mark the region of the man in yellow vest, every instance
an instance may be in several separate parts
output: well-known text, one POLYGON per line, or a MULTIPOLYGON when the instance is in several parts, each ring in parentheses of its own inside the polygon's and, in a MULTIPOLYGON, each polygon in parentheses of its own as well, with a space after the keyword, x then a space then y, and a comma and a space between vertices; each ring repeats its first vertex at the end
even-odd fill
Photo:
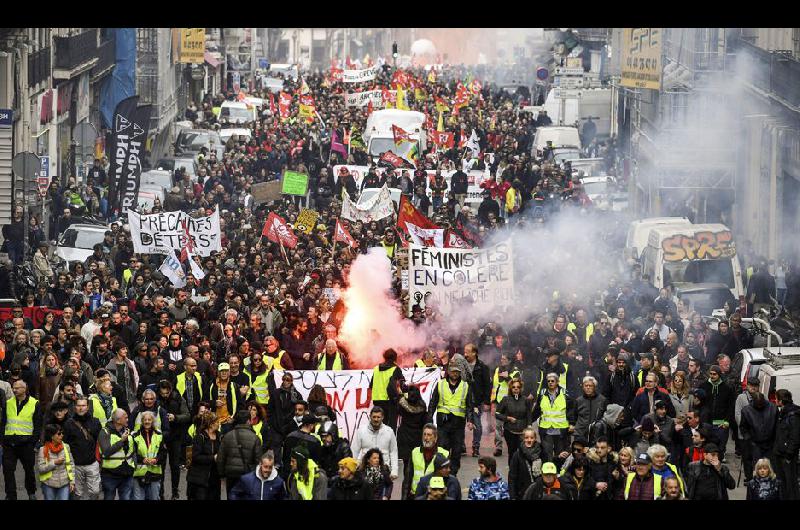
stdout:
POLYGON ((101 459, 101 482, 103 490, 104 500, 114 500, 118 492, 120 500, 130 500, 132 496, 134 465, 134 445, 128 425, 128 413, 123 409, 116 409, 112 414, 112 419, 100 432, 98 443, 101 459))
MULTIPOLYGON (((497 406, 508 393, 508 385, 514 373, 520 374, 517 370, 516 373, 511 365, 509 354, 503 352, 500 356, 499 366, 495 369, 493 377, 491 395, 491 401, 495 409, 497 406)), ((502 456, 503 432, 504 421, 495 418, 495 446, 494 457, 502 456)), ((494 417, 494 413, 490 416, 494 417)))
POLYGON ((535 403, 532 416, 532 421, 539 419, 539 432, 543 450, 542 461, 561 463, 569 456, 570 434, 574 431, 575 415, 574 401, 566 395, 565 389, 560 386, 558 374, 551 372, 546 375, 546 388, 542 389, 535 403))
POLYGON ((380 244, 384 249, 386 253, 388 258, 393 261, 397 249, 397 245, 394 232, 392 228, 387 228, 384 233, 384 236, 380 242, 380 244))
POLYGON ((204 388, 204 383, 200 374, 197 370, 198 366, 197 360, 191 357, 187 357, 183 363, 185 371, 177 375, 176 380, 175 389, 186 403, 191 417, 196 417, 200 403, 203 399, 207 399, 207 393, 204 388))
POLYGON ((422 435, 422 445, 412 449, 410 462, 404 462, 404 477, 401 495, 402 499, 413 498, 419 482, 420 478, 433 472, 434 470, 434 461, 437 454, 446 458, 450 455, 448 450, 438 446, 438 429, 434 424, 430 423, 423 426, 422 435))
POLYGON ((27 384, 21 380, 16 380, 12 385, 13 398, 7 400, 0 424, 0 433, 2 437, 3 456, 2 461, 6 495, 6 500, 17 500, 17 493, 15 475, 18 459, 22 464, 25 475, 25 488, 31 500, 36 499, 35 452, 35 444, 39 440, 42 423, 42 410, 39 401, 28 394, 27 384))
POLYGON ((374 367, 371 385, 371 393, 373 405, 381 407, 384 412, 384 424, 388 426, 395 432, 397 428, 398 408, 398 402, 402 392, 402 388, 405 384, 405 380, 401 370, 396 364, 397 354, 394 349, 387 349, 383 354, 384 362, 374 367))
POLYGON ((273 336, 268 336, 265 340, 265 354, 264 361, 270 369, 285 370, 294 370, 295 368, 290 355, 287 354, 285 350, 281 349, 279 341, 273 336))
POLYGON ((652 473, 651 464, 651 458, 645 453, 640 453, 635 460, 635 472, 628 474, 625 480, 624 495, 624 500, 653 500, 658 499, 661 495, 661 490, 662 476, 652 473))
POLYGON ((332 339, 327 339, 325 343, 325 348, 318 358, 319 362, 318 366, 318 370, 349 370, 349 362, 347 358, 339 352, 336 340, 332 339))
POLYGON ((449 451, 452 471, 453 475, 457 475, 464 446, 465 436, 465 426, 471 430, 475 428, 472 420, 480 413, 475 403, 472 389, 468 383, 462 380, 461 367, 451 362, 448 367, 447 378, 439 381, 433 392, 429 405, 428 416, 431 421, 435 413, 439 434, 440 445, 449 451))
POLYGON ((434 366, 435 354, 432 349, 427 349, 423 351, 421 358, 416 360, 414 366, 420 368, 429 368, 434 366))

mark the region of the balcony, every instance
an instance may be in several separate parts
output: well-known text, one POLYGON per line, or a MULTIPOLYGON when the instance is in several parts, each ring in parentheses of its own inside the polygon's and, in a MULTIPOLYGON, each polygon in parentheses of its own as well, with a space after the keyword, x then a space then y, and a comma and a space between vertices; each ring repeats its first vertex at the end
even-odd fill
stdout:
POLYGON ((50 75, 51 59, 51 50, 50 46, 39 50, 28 55, 28 86, 33 87, 39 83, 47 80, 50 75))
POLYGON ((55 53, 55 63, 52 76, 57 79, 69 79, 95 66, 98 62, 97 30, 89 30, 73 36, 65 37, 54 37, 55 53))
POLYGON ((745 41, 738 42, 739 59, 742 63, 742 70, 747 72, 747 78, 742 79, 746 84, 761 92, 763 96, 772 99, 788 108, 794 112, 800 112, 800 93, 797 89, 800 84, 800 62, 787 54, 766 51, 745 41))
POLYGON ((116 58, 115 54, 116 50, 115 45, 115 40, 111 39, 101 44, 98 48, 98 61, 92 69, 91 74, 92 82, 110 71, 112 67, 116 64, 116 58))

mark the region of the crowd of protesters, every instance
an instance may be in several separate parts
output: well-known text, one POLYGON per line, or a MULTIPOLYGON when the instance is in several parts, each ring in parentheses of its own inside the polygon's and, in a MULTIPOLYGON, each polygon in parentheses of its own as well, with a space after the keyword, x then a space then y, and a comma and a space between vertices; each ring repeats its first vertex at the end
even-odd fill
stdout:
MULTIPOLYGON (((494 454, 480 456, 477 476, 466 489, 468 499, 726 499, 736 483, 727 466, 729 438, 743 461, 748 499, 798 499, 796 460, 800 445, 800 415, 789 391, 780 390, 774 404, 750 384, 741 392, 742 350, 753 343, 737 312, 712 331, 699 316, 674 305, 669 291, 655 292, 644 282, 610 280, 600 305, 563 292, 520 327, 481 322, 469 335, 439 338, 418 354, 418 366, 441 367, 445 375, 428 406, 400 377, 388 378, 367 423, 349 440, 343 437, 321 386, 302 399, 288 370, 277 385, 271 370, 346 369, 352 361, 337 335, 345 309, 340 300, 354 257, 372 247, 383 247, 394 264, 404 236, 392 218, 367 223, 342 221, 358 245, 332 247, 343 190, 355 199, 363 187, 397 187, 440 226, 454 229, 467 241, 478 245, 488 232, 526 225, 532 202, 552 200, 553 193, 565 192, 566 204, 587 205, 571 172, 553 164, 547 149, 540 157, 530 152, 534 131, 552 122, 543 112, 537 119, 519 109, 530 102, 487 83, 472 92, 469 104, 453 112, 459 84, 472 85, 469 70, 454 67, 433 75, 421 70, 409 70, 417 85, 407 89, 409 107, 437 120, 437 98, 449 104, 443 124, 458 137, 478 134, 481 155, 472 158, 459 145, 422 152, 418 168, 387 169, 380 175, 358 142, 368 111, 344 106, 345 85, 322 73, 303 76, 319 115, 310 121, 296 115, 300 81, 285 81, 296 100, 288 119, 261 107, 249 142, 229 142, 222 157, 204 148, 198 158, 197 183, 178 167, 165 203, 152 209, 207 214, 220 207, 222 251, 201 260, 204 279, 187 272, 186 286, 176 289, 158 270, 162 257, 135 253, 124 220, 111 226, 88 260, 61 269, 46 259, 46 236, 32 216, 27 254, 19 236, 7 246, 11 260, 31 262, 38 285, 27 293, 11 278, 0 287, 19 302, 3 325, 0 353, 0 433, 6 497, 17 499, 16 469, 23 466, 26 494, 35 499, 38 485, 45 499, 179 499, 183 480, 190 499, 220 499, 224 488, 226 499, 390 499, 396 487, 404 499, 461 499, 460 456, 465 453, 465 429, 472 428, 472 456, 480 455, 480 439, 494 431, 494 454), (302 202, 290 197, 257 205, 250 186, 277 179, 287 169, 310 175, 309 205, 320 213, 311 234, 297 231, 297 247, 288 250, 260 236, 269 211, 295 224, 302 202), (464 205, 465 183, 458 170, 449 183, 422 170, 486 169, 492 177, 483 183, 484 197, 478 209, 464 205), (360 187, 347 171, 334 176, 333 167, 344 162, 371 166, 360 187), (347 161, 329 148, 333 137, 352 139, 347 161), (45 307, 39 322, 25 316, 25 307, 45 307), (497 461, 507 451, 509 476, 499 475, 497 461), (463 389, 460 414, 448 409, 463 389)), ((52 186, 51 238, 83 216, 116 221, 107 201, 108 169, 99 159, 83 184, 70 177, 64 187, 52 186)), ((219 129, 215 107, 235 93, 207 97, 183 116, 201 128, 219 129)), ((613 141, 587 143, 614 168, 613 141)), ((430 309, 415 306, 412 320, 419 324, 445 318, 430 309)), ((363 89, 389 88, 393 74, 388 68, 363 89)), ((16 213, 6 232, 16 237, 22 217, 16 213)), ((385 364, 390 370, 397 356, 389 349, 385 364)), ((397 298, 402 296, 399 276, 393 286, 397 298)))

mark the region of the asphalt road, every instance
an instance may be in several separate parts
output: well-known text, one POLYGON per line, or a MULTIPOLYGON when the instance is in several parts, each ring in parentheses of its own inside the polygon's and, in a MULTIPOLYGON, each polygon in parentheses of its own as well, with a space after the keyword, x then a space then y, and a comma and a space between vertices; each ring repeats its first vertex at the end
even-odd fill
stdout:
MULTIPOLYGON (((467 456, 471 453, 472 432, 468 430, 466 436, 467 455, 462 456, 461 467, 458 478, 462 486, 463 496, 466 500, 469 486, 473 478, 478 476, 478 457, 467 456)), ((494 450, 494 432, 490 430, 491 425, 486 425, 488 415, 484 414, 484 430, 481 442, 481 455, 492 455, 494 450)), ((739 459, 734 456, 734 443, 730 440, 727 447, 727 464, 735 480, 738 476, 739 470, 739 459)), ((24 474, 19 463, 15 474, 17 483, 18 499, 23 500, 28 498, 27 494, 24 489, 24 474)), ((497 458, 498 464, 498 471, 502 477, 506 478, 508 474, 508 459, 504 444, 503 456, 497 458)), ((746 489, 743 484, 728 493, 731 500, 744 500, 746 495, 746 489)), ((402 479, 398 479, 393 489, 392 500, 400 500, 400 485, 402 479)), ((181 477, 180 498, 186 500, 186 488, 185 475, 181 477)), ((5 499, 5 482, 0 480, 0 498, 5 499)), ((165 479, 168 493, 171 484, 170 473, 167 468, 165 479)), ((37 499, 42 499, 42 494, 40 489, 37 493, 37 499)), ((225 499, 224 486, 222 495, 225 499)), ((401 474, 403 465, 401 461, 401 474)))

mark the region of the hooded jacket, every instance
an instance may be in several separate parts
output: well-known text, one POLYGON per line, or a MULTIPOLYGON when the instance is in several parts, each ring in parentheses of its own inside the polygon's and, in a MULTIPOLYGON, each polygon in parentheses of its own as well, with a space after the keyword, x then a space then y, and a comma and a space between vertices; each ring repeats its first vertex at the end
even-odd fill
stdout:
POLYGON ((261 466, 257 465, 255 470, 242 476, 235 486, 231 490, 229 496, 229 500, 284 500, 287 494, 284 480, 278 474, 277 469, 273 467, 271 474, 266 478, 261 475, 261 466))
POLYGON ((576 399, 576 411, 575 438, 579 437, 588 440, 590 443, 594 440, 589 440, 589 428, 592 423, 601 419, 607 407, 608 401, 605 396, 596 393, 590 397, 584 394, 576 399))
POLYGON ((775 441, 775 456, 781 457, 787 459, 797 459, 800 446, 800 407, 792 403, 785 406, 778 412, 777 419, 777 427, 775 441))
POLYGON ((351 480, 344 480, 337 476, 330 481, 330 488, 328 494, 328 500, 372 500, 373 497, 370 488, 364 482, 360 475, 355 475, 351 480))
POLYGON ((259 462, 261 454, 261 443, 251 426, 247 424, 240 424, 222 438, 216 463, 220 477, 238 478, 247 473, 249 469, 253 469, 259 462))
POLYGON ((774 404, 764 400, 762 408, 758 408, 754 403, 744 406, 741 411, 741 420, 739 423, 739 432, 742 437, 749 440, 759 446, 768 449, 772 447, 775 440, 778 414, 777 408, 774 404))
POLYGON ((525 492, 536 479, 541 476, 541 470, 542 462, 541 455, 542 449, 541 445, 537 440, 531 448, 529 448, 522 444, 512 457, 510 462, 508 475, 509 491, 512 499, 522 499, 525 492))
POLYGON ((631 370, 630 361, 626 359, 626 365, 622 372, 616 369, 611 376, 607 390, 608 394, 606 396, 609 402, 615 404, 625 407, 629 406, 633 401, 638 387, 638 384, 634 375, 631 370))
POLYGON ((420 398, 419 402, 412 403, 405 397, 401 397, 398 403, 398 410, 401 421, 396 433, 398 452, 399 457, 405 460, 410 457, 413 448, 418 446, 420 442, 427 411, 424 401, 420 398))

